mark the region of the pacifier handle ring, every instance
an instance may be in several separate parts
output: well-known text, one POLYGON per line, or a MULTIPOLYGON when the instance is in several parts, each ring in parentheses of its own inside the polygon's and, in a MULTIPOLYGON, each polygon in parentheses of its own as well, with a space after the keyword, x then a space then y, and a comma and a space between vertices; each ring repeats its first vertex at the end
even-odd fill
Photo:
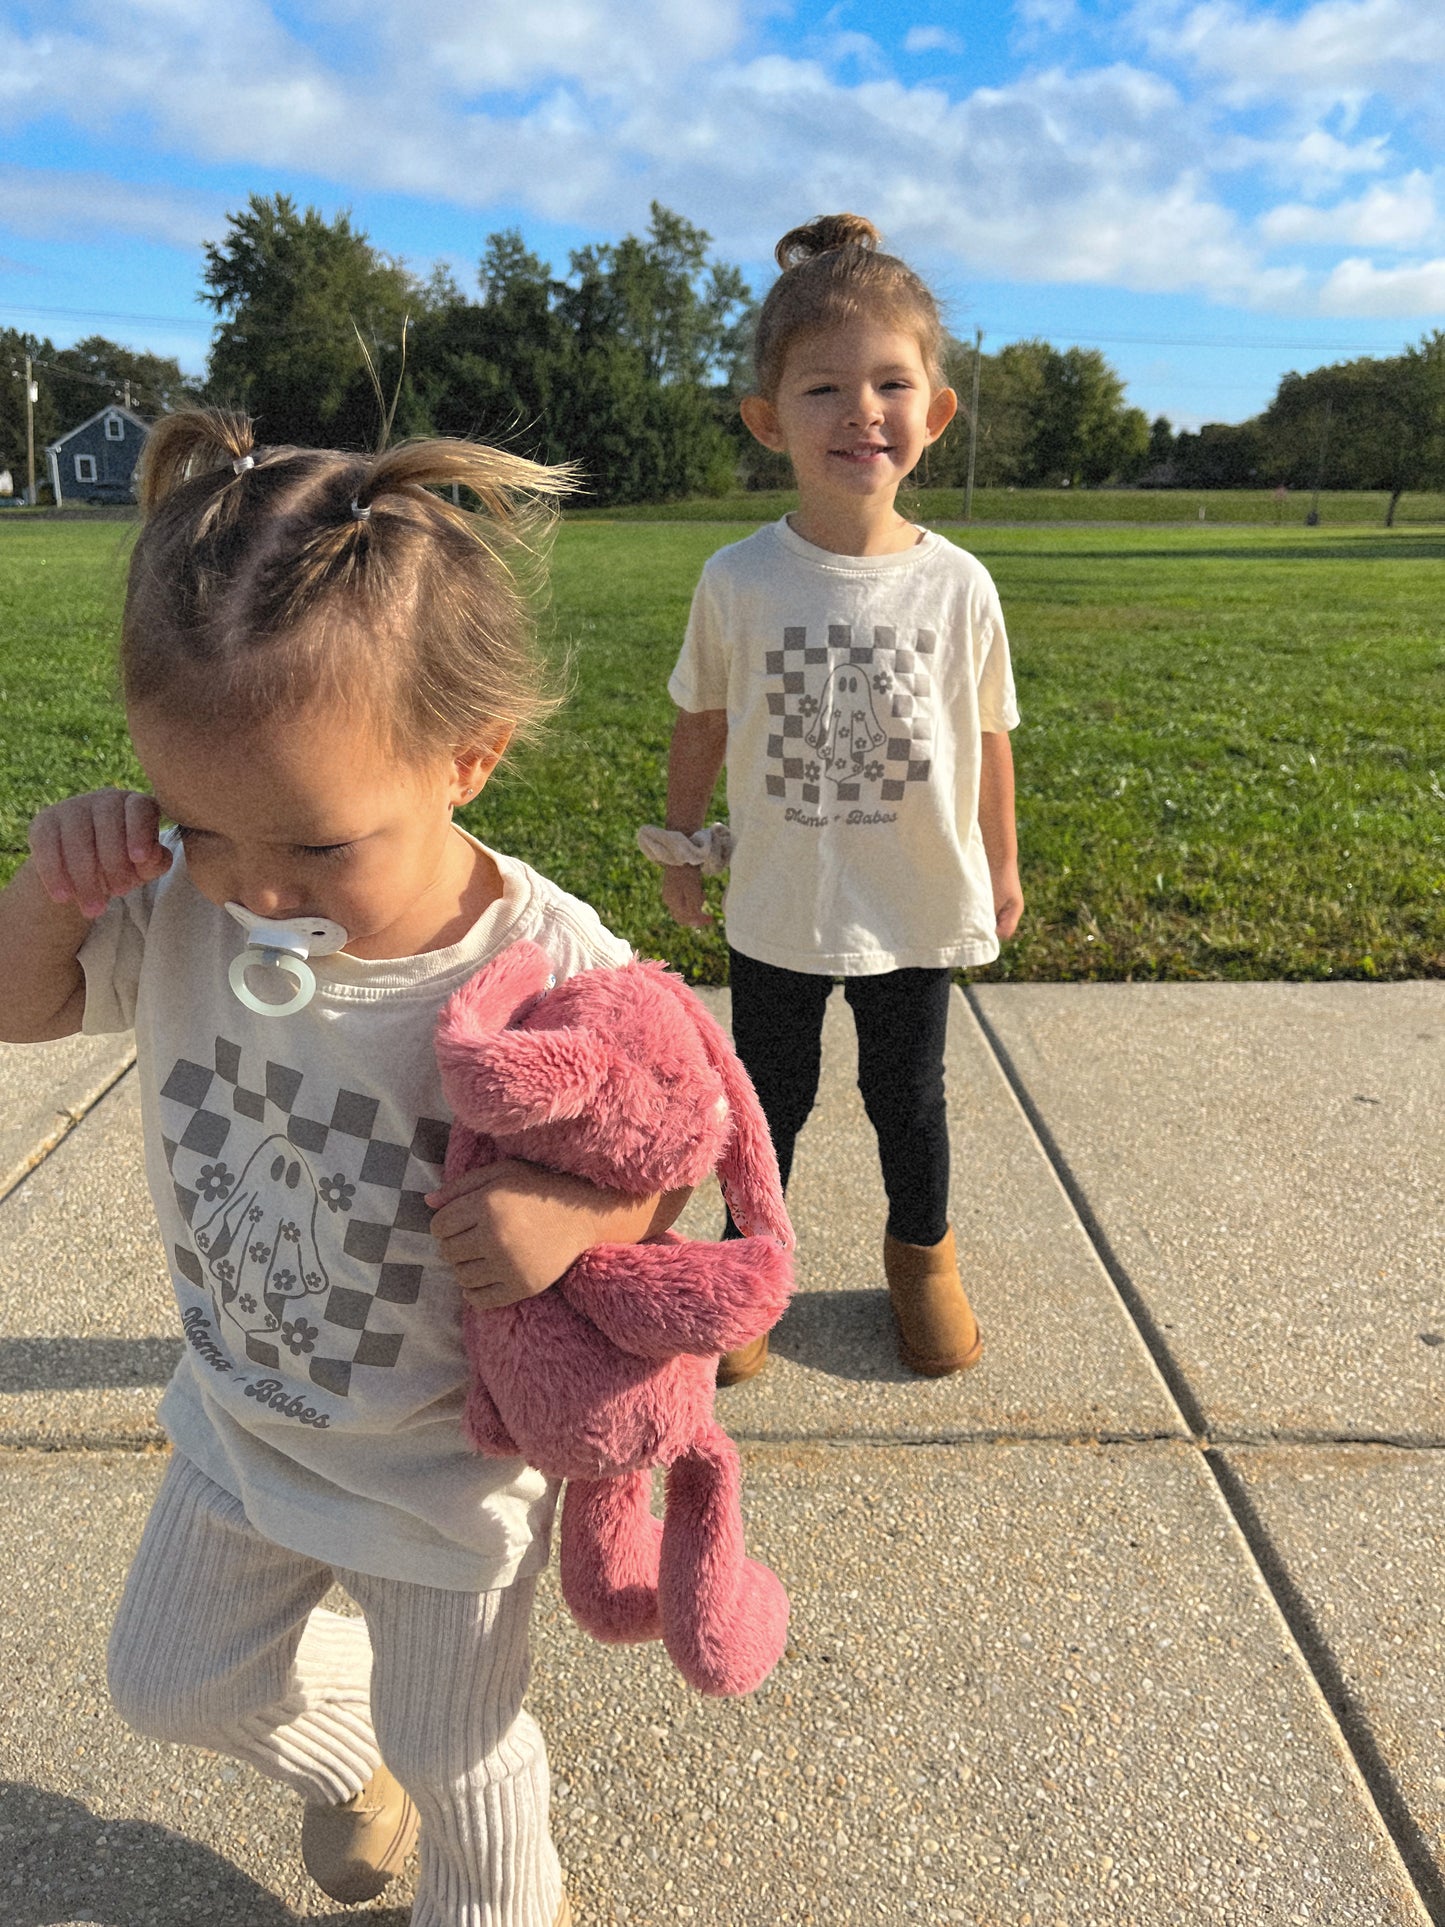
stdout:
POLYGON ((261 1016, 276 1017, 292 1014, 309 1003, 315 992, 316 982, 314 974, 305 960, 291 953, 247 945, 232 959, 228 973, 230 986, 240 1003, 261 1016), (246 982, 247 969, 257 962, 264 962, 291 979, 295 986, 294 995, 284 1002, 271 1003, 257 997, 246 982))

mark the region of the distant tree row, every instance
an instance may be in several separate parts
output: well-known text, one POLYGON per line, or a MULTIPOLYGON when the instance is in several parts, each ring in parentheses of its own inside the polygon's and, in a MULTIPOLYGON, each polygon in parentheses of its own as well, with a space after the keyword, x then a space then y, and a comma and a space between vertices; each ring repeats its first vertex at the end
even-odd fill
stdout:
MULTIPOLYGON (((148 417, 200 396, 251 412, 265 441, 370 446, 388 412, 396 435, 434 433, 495 439, 545 460, 575 460, 597 502, 651 501, 787 482, 787 465, 753 443, 737 420, 756 305, 738 268, 711 258, 709 235, 654 202, 647 235, 574 251, 560 277, 511 230, 488 237, 471 295, 444 271, 424 282, 373 246, 344 213, 331 220, 283 195, 254 196, 205 254, 201 296, 218 317, 205 383, 188 383, 175 361, 130 351, 98 336, 58 351, 47 341, 0 329, 0 463, 21 479, 25 447, 23 356, 35 362, 40 395, 35 414, 37 457, 44 444, 117 398, 148 417)), ((1358 488, 1390 492, 1389 520, 1404 489, 1445 486, 1445 331, 1392 358, 1358 360, 1284 377, 1269 408, 1253 420, 1182 432, 1128 404, 1123 383, 1100 351, 1025 339, 980 357, 974 480, 979 487, 1085 486, 1358 488)), ((965 404, 956 427, 926 455, 922 481, 961 487, 967 475, 974 349, 952 342, 946 371, 965 404)))

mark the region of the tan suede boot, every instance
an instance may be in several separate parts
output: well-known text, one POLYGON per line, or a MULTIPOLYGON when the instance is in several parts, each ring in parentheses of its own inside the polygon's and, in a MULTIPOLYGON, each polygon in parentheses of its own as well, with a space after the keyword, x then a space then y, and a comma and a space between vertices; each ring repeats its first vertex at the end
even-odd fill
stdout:
POLYGON ((885 1275, 898 1328, 900 1357, 913 1372, 927 1376, 940 1376, 969 1369, 978 1362, 983 1347, 978 1325, 963 1289, 957 1267, 953 1228, 934 1246, 910 1245, 885 1234, 884 1249, 885 1275))
POLYGON ((331 1898, 351 1905, 376 1897, 400 1871, 415 1840, 420 1822, 410 1797, 382 1764, 369 1782, 352 1800, 335 1805, 307 1804, 302 1825, 302 1861, 312 1880, 331 1898))
POLYGON ((768 1354, 768 1335, 765 1331, 757 1338, 721 1356, 718 1364, 716 1382, 719 1387, 728 1387, 745 1381, 757 1375, 766 1365, 768 1354))

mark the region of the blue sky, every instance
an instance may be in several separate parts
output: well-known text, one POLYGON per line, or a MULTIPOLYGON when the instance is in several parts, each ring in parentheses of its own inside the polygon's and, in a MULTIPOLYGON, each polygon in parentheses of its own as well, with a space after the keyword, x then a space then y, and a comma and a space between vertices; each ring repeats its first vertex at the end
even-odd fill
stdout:
POLYGON ((959 336, 982 327, 989 349, 1030 334, 1103 349, 1139 406, 1183 426, 1242 419, 1266 405, 1283 371, 1398 348, 1445 321, 1445 3, 1422 0, 842 0, 288 0, 7 0, 0 24, 0 321, 67 342, 92 331, 202 367, 211 319, 197 301, 203 249, 250 194, 283 191, 330 214, 347 207, 375 245, 424 273, 444 259, 468 288, 488 232, 514 225, 560 273, 570 247, 643 230, 654 198, 702 226, 761 290, 777 235, 813 213, 848 208, 868 214, 938 290, 959 336))

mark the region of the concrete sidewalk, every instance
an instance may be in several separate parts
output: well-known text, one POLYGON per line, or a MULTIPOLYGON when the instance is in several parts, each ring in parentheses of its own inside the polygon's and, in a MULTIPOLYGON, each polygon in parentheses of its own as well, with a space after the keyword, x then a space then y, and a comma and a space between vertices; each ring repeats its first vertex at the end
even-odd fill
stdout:
MULTIPOLYGON (((790 1652, 761 1693, 739 1704, 691 1696, 657 1649, 600 1649, 571 1628, 549 1575, 537 1617, 532 1705, 549 1737, 557 1834, 579 1927, 889 1927, 952 1921, 974 1927, 1377 1927, 1445 1919, 1445 1627, 1438 1546, 1445 1468, 1445 983, 1372 986, 985 987, 957 997, 949 1043, 957 1231, 988 1348, 966 1378, 922 1383, 896 1365, 878 1264, 883 1208, 870 1135, 851 1082, 851 1021, 832 999, 821 1104, 802 1141, 789 1200, 800 1236, 800 1287, 764 1376, 718 1400, 745 1453, 750 1546, 784 1576, 794 1604, 790 1652)), ((135 1083, 118 1048, 78 1041, 0 1055, 0 1167, 18 1178, 0 1206, 0 1508, 8 1554, 0 1590, 0 1927, 266 1927, 346 1919, 300 1873, 296 1803, 242 1767, 132 1737, 107 1707, 102 1660, 107 1623, 164 1460, 151 1414, 179 1345, 141 1179, 135 1083)), ((718 1207, 702 1197, 685 1227, 712 1236, 718 1207)), ((372 1914, 400 1927, 406 1893, 372 1914)))

